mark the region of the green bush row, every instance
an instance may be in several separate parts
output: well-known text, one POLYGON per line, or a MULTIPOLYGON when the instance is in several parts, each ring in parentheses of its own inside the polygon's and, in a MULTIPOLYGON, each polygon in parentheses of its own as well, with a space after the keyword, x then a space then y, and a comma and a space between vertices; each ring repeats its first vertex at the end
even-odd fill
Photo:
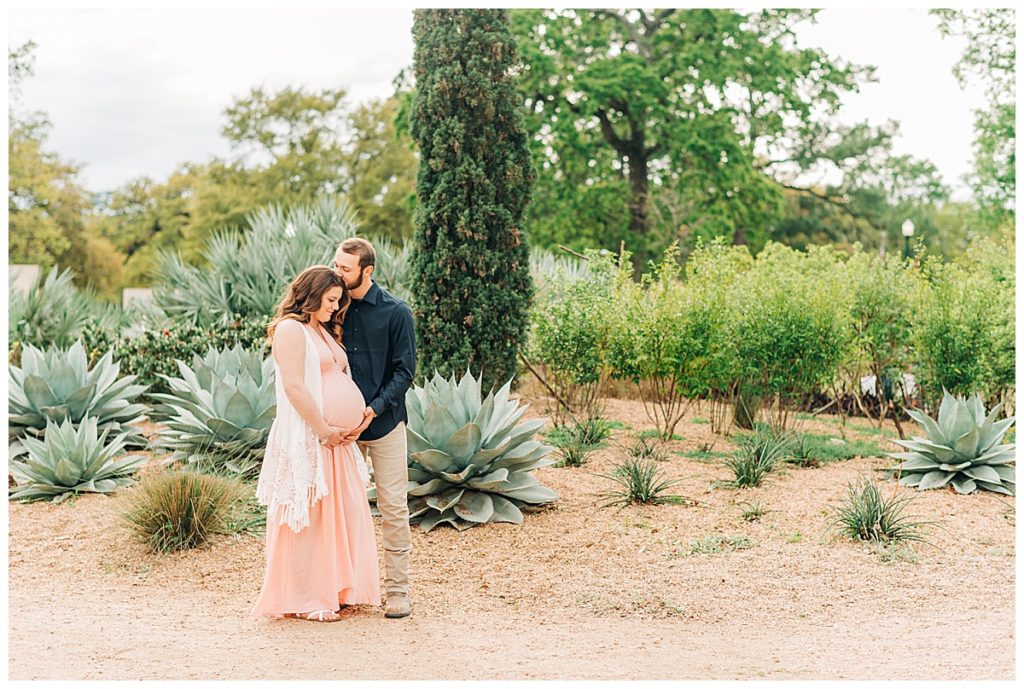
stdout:
POLYGON ((1014 391, 1013 237, 975 242, 963 259, 951 264, 932 257, 906 262, 894 256, 880 257, 858 249, 845 254, 828 247, 810 247, 806 253, 772 242, 755 258, 744 248, 717 242, 699 245, 684 264, 674 246, 636 282, 630 274, 628 256, 589 255, 587 269, 573 276, 571 283, 549 288, 535 306, 528 354, 563 403, 562 412, 585 413, 606 379, 624 379, 637 385, 649 415, 663 437, 669 437, 690 400, 700 398, 712 400, 712 424, 723 433, 731 423, 726 407, 759 412, 772 427, 785 428, 799 402, 817 391, 835 397, 851 392, 860 395, 860 379, 873 374, 881 382, 911 371, 919 380, 919 403, 935 408, 944 389, 961 395, 980 393, 988 400, 1007 399, 1014 391))
POLYGON ((112 350, 123 374, 137 376, 137 382, 149 386, 148 393, 168 393, 169 389, 165 380, 157 374, 179 376, 179 370, 175 360, 191 363, 194 354, 203 356, 210 347, 220 350, 240 345, 245 349, 265 352, 267 347, 266 333, 267 321, 237 316, 225 324, 212 326, 199 326, 186 322, 172 323, 161 329, 147 330, 137 335, 120 337, 103 328, 87 327, 83 334, 83 341, 91 361, 95 361, 107 351, 112 350))

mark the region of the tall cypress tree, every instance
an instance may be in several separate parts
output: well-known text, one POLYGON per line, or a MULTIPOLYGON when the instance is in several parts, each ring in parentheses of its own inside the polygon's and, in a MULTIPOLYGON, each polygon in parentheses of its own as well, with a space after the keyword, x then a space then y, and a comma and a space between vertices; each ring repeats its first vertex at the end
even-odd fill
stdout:
POLYGON ((524 340, 532 291, 526 238, 521 224, 532 181, 528 147, 512 71, 517 61, 516 43, 508 28, 507 12, 500 9, 424 9, 415 11, 413 28, 416 90, 411 110, 411 129, 421 152, 417 182, 418 202, 414 218, 413 287, 421 374, 430 377, 436 368, 443 376, 470 370, 483 377, 484 388, 502 384, 517 373, 516 351, 524 340))

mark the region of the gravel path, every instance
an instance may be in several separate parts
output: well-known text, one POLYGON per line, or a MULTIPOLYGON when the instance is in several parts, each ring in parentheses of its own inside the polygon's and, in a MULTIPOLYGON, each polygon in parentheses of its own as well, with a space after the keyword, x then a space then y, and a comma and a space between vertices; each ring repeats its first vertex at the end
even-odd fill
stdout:
MULTIPOLYGON (((596 474, 608 472, 636 431, 649 426, 639 402, 609 399, 606 415, 627 425, 582 468, 544 468, 536 475, 563 497, 554 509, 528 516, 523 526, 495 524, 459 532, 441 527, 426 535, 414 528, 412 617, 387 621, 379 608, 352 608, 338 624, 248 619, 262 577, 262 542, 247 536, 225 536, 198 550, 165 556, 150 555, 119 523, 126 497, 86 496, 64 505, 10 503, 9 588, 9 679, 956 679, 1012 679, 1014 675, 1014 525, 1008 499, 990 494, 959 496, 947 491, 917 494, 908 511, 938 524, 928 535, 931 544, 888 557, 825 532, 830 507, 845 494, 847 482, 889 465, 883 458, 858 458, 811 469, 787 468, 771 475, 761 487, 740 491, 713 486, 728 475, 718 464, 680 456, 707 443, 728 449, 692 411, 670 445, 665 475, 683 480, 677 490, 697 504, 598 509, 598 494, 611 484, 596 474), (737 545, 713 554, 693 554, 694 547, 716 534, 737 545), (752 502, 763 505, 765 516, 751 523, 739 516, 752 502)), ((835 422, 806 422, 804 430, 839 433, 835 422)), ((884 437, 866 430, 854 437, 883 441, 884 437)))

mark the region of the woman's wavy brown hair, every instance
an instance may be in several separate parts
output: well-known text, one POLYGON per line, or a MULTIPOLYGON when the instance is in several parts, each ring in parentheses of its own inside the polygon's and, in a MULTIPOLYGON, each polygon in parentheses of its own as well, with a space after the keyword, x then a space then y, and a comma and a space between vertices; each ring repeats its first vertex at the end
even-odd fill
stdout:
POLYGON ((321 307, 324 294, 333 287, 341 287, 342 291, 338 309, 324 326, 340 345, 342 341, 342 323, 351 301, 348 291, 342 279, 328 266, 313 266, 305 270, 288 285, 284 297, 278 307, 276 315, 267 328, 268 339, 272 339, 277 326, 282 320, 291 319, 310 324, 314 315, 321 307))

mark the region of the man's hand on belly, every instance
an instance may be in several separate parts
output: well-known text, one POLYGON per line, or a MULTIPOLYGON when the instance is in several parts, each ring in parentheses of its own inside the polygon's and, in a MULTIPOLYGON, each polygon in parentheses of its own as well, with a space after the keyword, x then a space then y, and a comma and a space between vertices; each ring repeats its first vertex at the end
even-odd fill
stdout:
POLYGON ((372 421, 376 414, 371 407, 367 406, 363 412, 363 420, 361 424, 350 432, 346 437, 346 441, 351 442, 356 440, 372 421))

